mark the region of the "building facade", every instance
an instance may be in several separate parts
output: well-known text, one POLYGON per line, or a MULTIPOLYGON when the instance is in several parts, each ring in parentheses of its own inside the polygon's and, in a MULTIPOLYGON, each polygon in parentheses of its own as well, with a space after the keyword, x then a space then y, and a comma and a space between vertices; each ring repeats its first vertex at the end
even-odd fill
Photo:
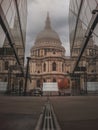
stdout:
POLYGON ((71 86, 73 87, 74 85, 76 90, 77 88, 77 92, 80 92, 80 90, 84 90, 87 91, 87 86, 88 82, 98 82, 98 44, 98 6, 98 0, 92 0, 94 1, 86 0, 70 0, 69 15, 69 22, 70 40, 70 49, 72 62, 71 67, 71 74, 73 74, 73 76, 72 78, 74 83, 75 84, 71 86))
POLYGON ((44 29, 40 32, 36 38, 34 45, 31 49, 31 54, 30 67, 30 71, 32 82, 32 83, 31 87, 34 88, 38 87, 42 87, 44 81, 45 82, 57 82, 64 78, 65 77, 67 77, 68 73, 70 70, 70 58, 66 57, 65 54, 66 50, 65 49, 62 45, 61 41, 58 35, 52 28, 50 18, 48 13, 47 16, 46 21, 44 29))
POLYGON ((5 1, 7 0, 1 0, 0 3, 0 81, 3 82, 7 82, 8 85, 7 86, 8 91, 12 92, 16 91, 18 92, 24 89, 24 66, 25 52, 26 36, 26 32, 27 14, 27 0, 11 0, 5 1))

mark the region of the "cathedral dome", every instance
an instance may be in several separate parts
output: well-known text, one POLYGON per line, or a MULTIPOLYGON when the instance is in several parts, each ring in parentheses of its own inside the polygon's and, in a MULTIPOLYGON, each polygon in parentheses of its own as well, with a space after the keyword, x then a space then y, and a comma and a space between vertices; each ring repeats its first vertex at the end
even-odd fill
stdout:
POLYGON ((58 35, 55 31, 48 29, 49 30, 44 29, 46 30, 41 31, 37 37, 36 41, 37 39, 37 41, 40 40, 45 39, 49 39, 60 40, 58 35))
POLYGON ((38 41, 50 39, 48 40, 55 40, 60 41, 60 39, 58 35, 51 27, 50 18, 49 19, 49 14, 47 15, 46 24, 44 30, 39 33, 36 39, 36 43, 38 41))

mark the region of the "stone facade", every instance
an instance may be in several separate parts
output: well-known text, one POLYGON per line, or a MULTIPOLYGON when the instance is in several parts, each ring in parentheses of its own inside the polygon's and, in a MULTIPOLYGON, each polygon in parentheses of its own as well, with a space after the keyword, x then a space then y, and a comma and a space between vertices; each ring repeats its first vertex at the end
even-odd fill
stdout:
MULTIPOLYGON (((78 68, 74 73, 74 74, 71 80, 72 82, 72 86, 71 86, 75 92, 74 93, 78 92, 77 93, 79 94, 81 90, 87 90, 87 82, 96 82, 98 81, 98 77, 97 62, 98 50, 98 46, 94 43, 93 36, 92 36, 88 42, 88 45, 87 45, 79 63, 77 68, 78 68)), ((81 41, 83 41, 83 37, 85 34, 86 30, 84 29, 83 29, 81 21, 78 22, 77 34, 79 34, 80 29, 81 30, 80 35, 77 36, 75 40, 73 48, 71 52, 71 68, 70 72, 72 73, 74 67, 74 63, 75 64, 81 50, 81 41)), ((74 32, 75 31, 71 32, 70 39, 70 43, 74 42, 73 41, 72 37, 74 36, 74 32)))
POLYGON ((10 5, 9 2, 7 2, 5 3, 4 1, 0 2, 0 14, 2 21, 0 24, 0 45, 0 77, 1 87, 3 86, 2 83, 7 84, 6 88, 4 89, 7 89, 2 91, 6 92, 5 91, 10 94, 22 94, 24 91, 25 76, 24 75, 24 67, 25 51, 26 33, 27 14, 27 0, 23 1, 10 1, 10 5), (8 31, 5 31, 6 30, 8 31))
POLYGON ((65 49, 62 45, 61 41, 57 33, 52 29, 49 15, 48 13, 46 20, 45 28, 39 33, 35 41, 34 45, 31 49, 31 53, 30 68, 30 72, 32 80, 32 83, 31 88, 40 87, 42 87, 43 82, 57 82, 67 76, 69 71, 70 71, 70 59, 67 57, 65 55, 66 50, 65 49))

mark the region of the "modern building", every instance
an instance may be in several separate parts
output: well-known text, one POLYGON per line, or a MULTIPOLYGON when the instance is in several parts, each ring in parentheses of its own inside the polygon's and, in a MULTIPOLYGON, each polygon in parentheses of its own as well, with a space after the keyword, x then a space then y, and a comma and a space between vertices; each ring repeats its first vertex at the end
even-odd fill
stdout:
POLYGON ((71 66, 72 85, 73 89, 79 93, 81 89, 82 90, 88 91, 91 90, 98 91, 96 87, 96 83, 98 87, 98 83, 98 44, 98 0, 92 0, 94 1, 88 0, 70 0, 69 15, 69 23, 70 39, 70 43, 71 61, 72 61, 71 66), (91 89, 89 85, 89 84, 92 84, 91 89))
POLYGON ((62 45, 62 43, 58 34, 53 29, 51 25, 51 23, 50 18, 48 13, 47 16, 44 29, 37 35, 35 42, 32 48, 31 49, 31 54, 30 67, 30 71, 32 83, 31 88, 42 87, 44 81, 45 82, 57 82, 64 78, 68 76, 68 72, 70 72, 70 58, 66 56, 65 55, 66 50, 65 49, 62 45))
POLYGON ((24 62, 26 38, 26 32, 27 14, 27 0, 7 0, 0 0, 0 82, 7 82, 7 90, 11 92, 12 91, 18 91, 18 92, 24 89, 24 62))

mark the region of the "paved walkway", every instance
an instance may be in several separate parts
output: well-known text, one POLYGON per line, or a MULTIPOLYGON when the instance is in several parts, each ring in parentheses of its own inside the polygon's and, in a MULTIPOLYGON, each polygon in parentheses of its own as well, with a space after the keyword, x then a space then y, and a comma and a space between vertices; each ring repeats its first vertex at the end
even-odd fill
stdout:
POLYGON ((74 97, 74 96, 72 97, 58 97, 60 98, 56 97, 50 98, 51 101, 53 105, 54 109, 55 112, 59 123, 62 129, 63 130, 98 130, 98 96, 94 97, 88 96, 74 97))
POLYGON ((34 128, 37 122, 43 106, 46 100, 46 98, 40 97, 0 97, 0 130, 34 130, 34 128))
MULTIPOLYGON (((98 96, 95 97, 91 96, 80 96, 82 97, 76 96, 78 97, 72 96, 74 97, 68 96, 64 96, 66 97, 50 97, 50 101, 52 104, 59 123, 62 129, 63 130, 97 130, 98 128, 98 96)), ((47 98, 45 97, 6 97, 1 96, 0 99, 0 130, 34 130, 43 106, 45 103, 47 98)))

